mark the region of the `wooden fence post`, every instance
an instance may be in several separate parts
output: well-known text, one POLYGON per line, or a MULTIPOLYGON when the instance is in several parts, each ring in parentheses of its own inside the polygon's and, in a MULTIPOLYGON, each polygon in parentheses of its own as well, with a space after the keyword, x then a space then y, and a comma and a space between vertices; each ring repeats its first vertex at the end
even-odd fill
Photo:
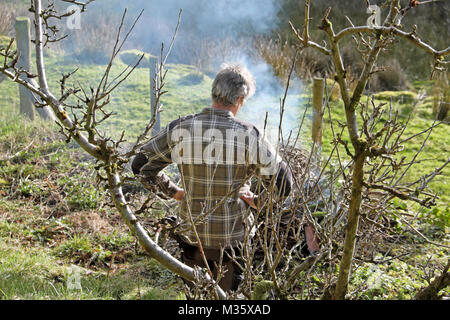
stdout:
POLYGON ((312 140, 315 145, 316 155, 319 160, 322 147, 322 129, 323 113, 322 109, 323 103, 323 97, 325 82, 324 78, 314 78, 313 83, 313 108, 312 131, 312 140))
MULTIPOLYGON (((27 17, 18 17, 15 24, 17 49, 20 54, 18 62, 18 67, 22 68, 32 73, 31 62, 31 51, 30 28, 30 19, 27 17)), ((39 99, 36 101, 37 98, 27 89, 21 85, 19 85, 20 101, 20 113, 27 115, 32 120, 34 120, 36 115, 35 106, 38 102, 42 103, 39 99)), ((56 118, 53 112, 49 106, 45 106, 37 109, 37 112, 41 118, 54 121, 56 118)), ((34 79, 26 78, 34 86, 38 87, 38 83, 34 79)))
MULTIPOLYGON (((154 108, 155 102, 156 100, 155 83, 154 83, 156 75, 156 70, 158 63, 158 59, 155 57, 150 55, 149 57, 150 75, 150 94, 151 100, 150 98, 151 117, 153 117, 155 111, 154 108)), ((152 128, 152 137, 160 131, 160 116, 159 111, 156 115, 156 121, 153 127, 152 128)), ((159 79, 157 77, 156 79, 156 87, 158 84, 159 79)), ((159 108, 159 103, 158 106, 159 108)))
MULTIPOLYGON (((16 37, 17 49, 20 54, 18 62, 18 67, 31 72, 31 52, 30 29, 30 19, 27 17, 17 17, 15 23, 16 37)), ((19 85, 20 103, 20 113, 25 115, 32 120, 36 119, 35 118, 35 111, 33 102, 30 98, 29 93, 27 89, 21 85, 19 85)))

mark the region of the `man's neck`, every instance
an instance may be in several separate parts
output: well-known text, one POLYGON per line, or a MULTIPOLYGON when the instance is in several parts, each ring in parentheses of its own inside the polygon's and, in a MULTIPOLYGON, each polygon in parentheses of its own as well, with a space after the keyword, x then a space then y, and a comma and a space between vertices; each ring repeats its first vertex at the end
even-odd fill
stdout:
POLYGON ((215 103, 213 103, 211 107, 216 109, 230 111, 232 112, 235 117, 240 107, 238 106, 240 105, 225 106, 215 103))

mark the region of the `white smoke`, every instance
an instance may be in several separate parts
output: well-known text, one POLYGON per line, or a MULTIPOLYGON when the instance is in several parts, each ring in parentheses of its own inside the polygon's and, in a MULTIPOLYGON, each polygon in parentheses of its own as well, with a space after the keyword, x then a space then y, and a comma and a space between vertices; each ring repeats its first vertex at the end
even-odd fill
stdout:
MULTIPOLYGON (((236 116, 253 124, 263 133, 264 131, 268 140, 275 145, 278 141, 281 106, 281 101, 284 96, 286 88, 274 74, 272 67, 263 60, 249 56, 244 52, 238 52, 234 55, 226 58, 224 62, 238 63, 247 67, 254 77, 256 81, 256 88, 255 95, 249 99, 236 116)), ((300 95, 302 88, 301 82, 294 78, 291 82, 285 102, 283 116, 281 124, 281 135, 286 140, 291 133, 291 140, 294 140, 297 134, 302 106, 302 102, 300 95)))
POLYGON ((162 42, 168 42, 172 36, 180 8, 182 11, 182 24, 174 51, 186 38, 188 42, 192 35, 206 39, 212 39, 219 40, 227 37, 236 38, 245 34, 259 34, 271 31, 276 27, 279 21, 277 15, 280 9, 281 3, 275 0, 167 0, 163 1, 157 0, 97 0, 92 3, 86 16, 90 19, 97 19, 99 11, 105 17, 116 19, 122 14, 123 10, 127 8, 129 17, 135 17, 144 8, 144 13, 133 34, 133 41, 140 43, 145 51, 157 53, 162 42))
MULTIPOLYGON (((284 94, 285 88, 274 74, 271 66, 251 52, 251 45, 240 45, 254 35, 268 34, 276 28, 279 23, 278 13, 282 2, 275 0, 122 0, 96 0, 91 6, 88 11, 87 19, 96 19, 99 12, 113 20, 117 19, 127 7, 129 19, 136 16, 144 8, 144 13, 137 25, 130 40, 133 47, 158 55, 162 41, 167 44, 172 37, 177 20, 179 10, 183 9, 180 29, 171 55, 176 63, 186 63, 180 60, 185 55, 190 53, 189 48, 195 50, 194 46, 199 43, 191 40, 203 39, 211 47, 212 57, 212 69, 213 73, 218 71, 222 63, 226 62, 231 63, 235 62, 245 65, 256 79, 256 94, 248 100, 237 116, 254 124, 263 132, 266 113, 268 112, 266 134, 269 141, 275 144, 278 139, 278 129, 280 113, 280 101, 284 94), (220 52, 214 51, 216 45, 221 42, 229 44, 229 48, 220 52)), ((288 136, 290 131, 295 130, 292 134, 295 138, 302 107, 299 95, 302 89, 299 81, 293 79, 285 105, 282 129, 284 138, 288 136)))

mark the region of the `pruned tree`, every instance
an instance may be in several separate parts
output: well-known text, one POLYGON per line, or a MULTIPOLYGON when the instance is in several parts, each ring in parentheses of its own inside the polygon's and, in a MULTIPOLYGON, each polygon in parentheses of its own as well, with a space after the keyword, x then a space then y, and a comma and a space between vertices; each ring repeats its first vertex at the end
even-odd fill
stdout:
MULTIPOLYGON (((44 57, 44 47, 49 43, 62 40, 66 36, 59 36, 59 31, 54 22, 72 16, 76 11, 59 13, 51 1, 45 8, 40 0, 32 0, 30 10, 34 15, 36 65, 37 69, 36 74, 32 74, 27 70, 20 68, 17 64, 20 53, 16 50, 12 51, 13 37, 7 47, 0 49, 0 55, 4 57, 4 63, 0 68, 0 72, 13 81, 18 83, 25 87, 42 102, 41 106, 49 106, 53 111, 57 119, 57 123, 68 140, 74 140, 81 148, 92 156, 99 162, 98 169, 99 178, 106 182, 112 199, 115 206, 130 229, 148 254, 170 270, 186 279, 193 281, 204 278, 205 282, 211 282, 216 296, 222 299, 226 297, 224 292, 214 284, 214 280, 207 274, 200 273, 182 263, 160 247, 151 239, 147 231, 138 221, 131 207, 125 199, 122 189, 124 177, 124 166, 143 144, 156 120, 156 116, 159 110, 153 110, 153 115, 145 129, 132 146, 128 148, 126 152, 120 151, 119 147, 124 141, 124 133, 117 142, 96 128, 114 113, 105 111, 105 106, 109 103, 111 95, 116 88, 128 78, 144 57, 144 54, 132 65, 127 66, 116 78, 111 78, 111 69, 114 61, 138 20, 139 15, 128 31, 124 33, 125 11, 120 22, 118 29, 116 41, 110 60, 100 81, 96 87, 85 88, 81 86, 77 87, 67 87, 67 81, 76 71, 63 75, 60 81, 60 92, 58 96, 50 90, 48 83, 44 57), (72 110, 77 108, 83 110, 81 119, 77 117, 72 110), (68 98, 75 98, 77 102, 75 106, 68 104, 68 98), (35 85, 27 79, 37 78, 39 83, 35 85)), ((162 50, 158 68, 154 81, 156 98, 152 108, 156 108, 159 104, 159 100, 164 93, 166 71, 164 67, 167 57, 170 52, 171 45, 166 52, 162 50)), ((64 2, 79 6, 82 11, 86 10, 87 5, 94 1, 61 0, 64 2)))
POLYGON ((327 34, 327 42, 324 46, 313 41, 309 37, 310 20, 309 16, 310 0, 305 0, 305 16, 303 30, 299 32, 291 23, 291 28, 297 37, 302 48, 311 47, 332 58, 332 62, 335 70, 335 80, 339 87, 345 111, 347 128, 353 152, 349 149, 346 141, 340 141, 345 147, 353 162, 352 167, 351 191, 346 228, 344 248, 339 270, 339 275, 333 295, 333 299, 344 299, 347 291, 356 238, 361 212, 361 207, 364 189, 375 190, 382 190, 396 197, 415 201, 425 206, 432 205, 433 197, 428 196, 421 201, 418 197, 425 185, 415 191, 399 185, 401 179, 410 167, 412 163, 400 175, 398 179, 376 178, 371 174, 368 180, 365 174, 367 163, 372 159, 382 157, 387 161, 391 161, 393 173, 397 171, 395 167, 400 165, 391 158, 397 146, 388 144, 388 137, 402 129, 393 125, 393 122, 387 124, 377 131, 372 131, 375 127, 377 115, 380 114, 382 106, 374 107, 371 115, 366 114, 361 99, 370 76, 377 71, 376 63, 380 52, 388 48, 396 38, 403 38, 430 54, 434 60, 434 66, 432 73, 441 70, 449 62, 444 60, 450 53, 450 47, 442 50, 436 50, 417 36, 416 28, 409 32, 402 30, 401 25, 402 20, 409 10, 420 4, 425 4, 431 1, 409 1, 408 5, 402 9, 399 0, 385 1, 388 8, 388 13, 382 25, 374 25, 354 26, 349 19, 351 26, 336 33, 329 18, 331 6, 325 13, 319 28, 327 34), (343 38, 351 35, 355 39, 356 48, 361 54, 364 64, 355 89, 351 92, 346 77, 346 70, 340 50, 339 43, 343 38), (362 120, 363 126, 361 131, 358 120, 362 120), (357 109, 361 109, 359 117, 357 109), (379 181, 384 183, 374 183, 379 181))

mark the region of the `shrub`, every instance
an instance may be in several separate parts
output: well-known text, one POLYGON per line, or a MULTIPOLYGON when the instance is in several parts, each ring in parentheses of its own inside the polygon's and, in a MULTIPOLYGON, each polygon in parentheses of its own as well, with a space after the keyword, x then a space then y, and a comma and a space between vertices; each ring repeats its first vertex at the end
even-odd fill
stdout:
POLYGON ((2 0, 0 3, 0 36, 14 36, 15 32, 14 27, 15 29, 15 21, 16 17, 23 16, 27 16, 31 17, 31 13, 28 10, 29 1, 6 0, 2 0))
POLYGON ((128 65, 134 65, 138 60, 142 54, 144 54, 144 58, 143 58, 138 66, 138 68, 150 68, 149 59, 154 56, 152 56, 149 54, 142 51, 133 49, 134 50, 127 50, 120 53, 119 58, 122 62, 128 65))
MULTIPOLYGON (((11 38, 8 36, 4 36, 0 35, 0 47, 7 47, 9 45, 10 41, 11 38)), ((15 50, 16 46, 15 42, 14 42, 11 49, 14 50, 15 50)))
POLYGON ((74 209, 94 209, 98 207, 101 202, 102 196, 102 190, 90 183, 86 181, 86 178, 81 175, 74 175, 61 178, 58 183, 63 189, 68 199, 69 206, 74 209))
POLYGON ((62 257, 64 256, 73 258, 77 261, 81 260, 85 260, 91 256, 94 252, 94 248, 90 239, 86 237, 80 237, 75 235, 72 239, 68 240, 60 245, 55 249, 55 254, 62 257))
MULTIPOLYGON (((7 36, 1 36, 0 34, 0 47, 5 48, 9 45, 11 38, 7 36)), ((14 41, 13 43, 10 50, 12 51, 16 50, 16 44, 14 41)), ((0 64, 3 64, 5 59, 2 55, 0 58, 0 64)), ((7 77, 2 74, 0 76, 0 82, 6 78, 7 77)), ((0 20, 1 22, 1 18, 0 16, 0 20)), ((11 61, 10 59, 9 61, 11 61)))
POLYGON ((180 85, 184 86, 195 85, 201 84, 204 80, 205 75, 204 74, 200 72, 195 71, 179 79, 177 83, 180 85))
POLYGON ((101 17, 97 19, 85 20, 90 22, 83 24, 83 28, 73 33, 72 48, 65 48, 72 51, 74 56, 79 62, 99 64, 105 64, 109 62, 116 38, 116 31, 117 27, 114 21, 101 17))
MULTIPOLYGON (((253 41, 255 50, 265 61, 273 67, 275 75, 283 79, 287 79, 294 55, 295 55, 296 47, 292 45, 287 41, 284 41, 279 38, 275 40, 262 37, 258 37, 253 41)), ((307 48, 299 52, 296 63, 295 74, 302 79, 309 78, 309 79, 318 74, 323 76, 331 73, 331 68, 330 59, 314 50, 307 48)))
POLYGON ((10 3, 0 3, 0 36, 4 35, 5 36, 11 35, 13 31, 14 27, 14 21, 15 11, 13 7, 10 3))
POLYGON ((375 98, 379 100, 388 101, 388 102, 392 99, 393 102, 398 102, 402 104, 414 102, 417 98, 417 94, 413 92, 409 91, 384 91, 378 93, 374 95, 375 98))
POLYGON ((375 73, 369 82, 369 86, 372 91, 391 91, 404 90, 408 89, 410 85, 407 79, 407 76, 404 71, 397 59, 388 60, 385 64, 385 70, 375 73))
MULTIPOLYGON (((341 94, 339 85, 334 79, 326 78, 326 92, 324 92, 324 94, 328 94, 330 97, 330 101, 337 101, 341 98, 341 94)), ((353 77, 349 77, 348 82, 349 80, 349 87, 351 94, 355 88, 357 84, 357 78, 353 77)))

